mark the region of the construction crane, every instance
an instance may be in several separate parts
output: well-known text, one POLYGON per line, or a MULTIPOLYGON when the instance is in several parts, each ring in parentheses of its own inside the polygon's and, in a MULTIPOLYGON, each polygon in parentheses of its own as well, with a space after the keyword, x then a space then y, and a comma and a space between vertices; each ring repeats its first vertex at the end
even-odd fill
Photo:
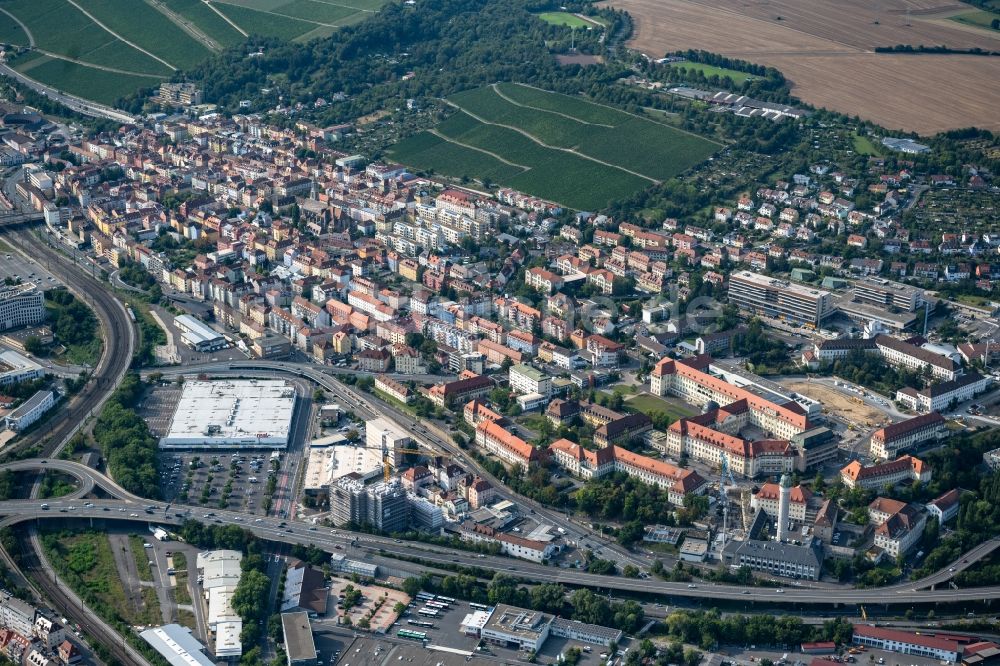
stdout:
POLYGON ((727 455, 723 452, 721 456, 720 483, 720 499, 723 504, 723 516, 722 547, 725 548, 728 531, 729 493, 730 489, 738 486, 731 469, 727 455), (728 481, 728 486, 725 482, 728 481))
POLYGON ((392 471, 395 466, 393 459, 394 454, 413 454, 431 457, 438 457, 449 461, 451 457, 448 453, 437 452, 429 449, 409 448, 395 448, 391 450, 386 446, 356 446, 353 448, 360 448, 380 451, 382 455, 383 473, 383 479, 386 483, 390 480, 392 471))
POLYGON ((446 455, 440 455, 426 449, 396 448, 391 451, 386 447, 381 447, 383 462, 383 480, 387 483, 390 479, 393 467, 394 467, 393 456, 396 453, 405 454, 432 455, 435 457, 450 458, 446 455))

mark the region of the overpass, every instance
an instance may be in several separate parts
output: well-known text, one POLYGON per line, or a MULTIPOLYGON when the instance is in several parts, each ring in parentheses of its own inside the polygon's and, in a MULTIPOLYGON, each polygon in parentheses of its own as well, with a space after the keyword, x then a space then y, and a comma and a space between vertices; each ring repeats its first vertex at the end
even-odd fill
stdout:
POLYGON ((23 212, 14 210, 0 210, 0 228, 16 228, 39 223, 44 221, 44 214, 40 212, 34 211, 23 212))
POLYGON ((729 600, 750 603, 780 603, 814 607, 835 605, 926 604, 965 602, 988 602, 1000 598, 1000 586, 963 589, 925 589, 935 582, 944 582, 963 561, 968 566, 1000 548, 1000 540, 991 540, 968 552, 952 565, 925 579, 872 589, 818 589, 791 585, 783 589, 744 586, 679 583, 601 575, 496 556, 482 555, 462 550, 319 526, 304 522, 257 516, 236 511, 203 509, 144 499, 127 492, 100 472, 75 462, 32 459, 0 466, 0 471, 8 469, 21 471, 51 469, 72 475, 114 495, 115 499, 82 501, 79 497, 42 500, 13 500, 0 502, 0 527, 51 519, 135 521, 177 526, 190 519, 212 524, 239 526, 266 540, 286 544, 313 545, 329 552, 341 551, 352 552, 357 556, 378 555, 407 559, 416 557, 428 563, 448 567, 455 565, 505 572, 530 581, 562 583, 567 585, 699 599, 729 600))

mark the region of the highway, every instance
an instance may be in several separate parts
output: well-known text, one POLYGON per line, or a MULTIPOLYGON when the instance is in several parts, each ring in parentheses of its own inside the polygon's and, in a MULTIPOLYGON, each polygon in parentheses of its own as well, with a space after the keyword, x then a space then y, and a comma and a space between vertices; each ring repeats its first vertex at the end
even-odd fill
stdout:
POLYGON ((482 555, 435 545, 400 541, 390 538, 319 526, 289 519, 265 518, 239 512, 189 507, 142 499, 126 492, 101 473, 75 462, 35 459, 0 466, 0 470, 56 469, 83 480, 90 476, 90 483, 118 497, 110 500, 69 498, 44 500, 15 500, 0 502, 0 527, 44 519, 139 521, 154 524, 178 525, 191 518, 207 524, 235 525, 247 529, 260 538, 279 543, 313 545, 330 552, 341 551, 353 556, 378 555, 408 559, 415 557, 432 564, 483 568, 488 571, 510 571, 511 575, 535 582, 554 582, 603 590, 622 590, 675 597, 742 601, 746 603, 791 604, 818 606, 864 604, 924 604, 1000 600, 1000 586, 964 589, 923 589, 934 583, 946 582, 962 566, 969 566, 1000 547, 1000 540, 989 541, 970 551, 942 571, 919 581, 872 589, 841 588, 820 590, 791 585, 785 589, 667 582, 650 579, 637 579, 591 574, 583 571, 543 565, 499 556, 482 555))
POLYGON ((88 116, 109 119, 124 123, 134 123, 137 119, 126 113, 97 103, 64 93, 41 83, 24 75, 5 64, 0 64, 0 75, 9 76, 38 93, 51 99, 77 112, 88 116))

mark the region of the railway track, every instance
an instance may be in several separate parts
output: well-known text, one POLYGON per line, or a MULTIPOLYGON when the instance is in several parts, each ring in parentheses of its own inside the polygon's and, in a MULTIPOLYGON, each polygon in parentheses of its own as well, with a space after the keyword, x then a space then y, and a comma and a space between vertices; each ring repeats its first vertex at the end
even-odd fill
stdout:
POLYGON ((128 368, 136 345, 136 332, 124 308, 119 301, 102 286, 99 281, 74 267, 72 261, 35 234, 23 232, 3 235, 6 239, 32 258, 45 264, 46 269, 61 280, 80 298, 92 306, 103 330, 104 351, 90 381, 80 394, 74 397, 66 408, 47 422, 47 427, 31 434, 17 445, 18 450, 40 445, 42 457, 56 455, 91 415, 95 414, 119 384, 128 368))
POLYGON ((110 654, 113 659, 106 662, 110 666, 150 666, 117 632, 96 618, 83 602, 67 591, 54 576, 53 572, 40 562, 39 554, 41 547, 40 540, 34 528, 17 532, 24 537, 19 564, 22 571, 54 606, 67 618, 80 627, 81 632, 99 641, 110 654))
MULTIPOLYGON (((63 410, 47 422, 47 427, 31 434, 18 444, 16 451, 38 446, 43 457, 56 456, 90 417, 97 412, 118 386, 129 367, 137 342, 137 334, 122 304, 94 278, 74 266, 73 261, 29 229, 3 235, 6 240, 31 258, 44 264, 47 270, 69 287, 72 292, 91 306, 102 328, 104 343, 102 356, 88 384, 63 410)), ((32 527, 27 541, 22 541, 20 564, 22 576, 34 582, 45 598, 95 640, 100 642, 111 654, 115 663, 125 666, 149 666, 148 662, 113 628, 96 617, 82 601, 60 583, 44 558, 39 537, 32 527)), ((39 489, 36 481, 33 494, 39 489)))

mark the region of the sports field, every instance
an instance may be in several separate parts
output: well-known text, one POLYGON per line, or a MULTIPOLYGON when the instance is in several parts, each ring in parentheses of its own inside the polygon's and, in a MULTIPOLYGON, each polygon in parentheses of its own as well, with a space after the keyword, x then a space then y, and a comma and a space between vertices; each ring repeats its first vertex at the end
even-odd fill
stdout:
POLYGON ((502 184, 577 209, 600 209, 615 200, 671 177, 708 158, 720 145, 689 133, 611 107, 518 84, 499 84, 455 94, 447 100, 459 111, 431 131, 416 135, 389 150, 396 160, 423 170, 432 170, 449 176, 474 178, 482 182, 502 184))
POLYGON ((604 20, 588 18, 584 18, 572 13, 559 11, 557 12, 544 12, 537 15, 539 19, 551 24, 556 25, 579 29, 590 29, 604 26, 604 20))
POLYGON ((736 85, 741 85, 752 75, 736 70, 719 67, 702 63, 690 62, 681 62, 670 65, 671 68, 684 69, 691 71, 699 71, 703 73, 706 78, 717 76, 721 79, 728 76, 736 85))
POLYGON ((106 104, 142 88, 153 86, 180 70, 190 69, 221 49, 239 44, 253 34, 300 41, 328 36, 339 28, 362 20, 380 8, 385 0, 1 0, 0 5, 0 42, 33 47, 35 51, 13 64, 20 72, 56 89, 106 104))

